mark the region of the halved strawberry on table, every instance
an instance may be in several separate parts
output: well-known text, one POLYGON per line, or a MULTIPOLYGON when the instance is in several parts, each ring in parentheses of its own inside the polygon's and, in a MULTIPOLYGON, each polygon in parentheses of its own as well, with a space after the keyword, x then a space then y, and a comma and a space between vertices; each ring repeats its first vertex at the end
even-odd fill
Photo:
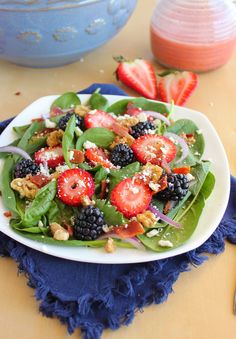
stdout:
POLYGON ((59 199, 62 200, 65 204, 73 206, 78 206, 81 202, 82 197, 86 196, 90 198, 94 193, 95 187, 94 180, 91 174, 84 170, 77 168, 69 169, 63 172, 59 177, 57 181, 57 191, 59 199))
POLYGON ((101 148, 93 147, 95 148, 90 148, 86 149, 85 154, 86 157, 89 162, 91 162, 93 166, 101 165, 106 168, 110 169, 112 168, 116 168, 109 160, 105 152, 101 148))
POLYGON ((126 178, 115 186, 115 187, 112 191, 110 200, 112 205, 116 206, 117 210, 122 213, 125 217, 130 218, 135 216, 140 213, 144 212, 148 207, 151 201, 152 197, 152 192, 150 188, 144 183, 139 181, 134 178, 126 178))
POLYGON ((116 73, 117 79, 124 83, 126 85, 145 97, 151 99, 157 99, 157 86, 156 77, 154 69, 152 65, 149 61, 142 59, 137 59, 130 61, 126 60, 123 56, 119 56, 114 58, 119 64, 117 68, 116 73))
POLYGON ((41 164, 45 163, 47 164, 49 168, 54 168, 64 163, 64 159, 62 147, 58 146, 54 147, 48 147, 42 148, 35 153, 34 158, 35 156, 35 161, 37 164, 41 164))
POLYGON ((155 165, 160 165, 163 158, 167 162, 171 162, 175 158, 177 151, 176 145, 169 139, 167 137, 155 134, 147 134, 140 137, 135 140, 131 146, 136 158, 142 163, 146 164, 148 162, 155 165))
POLYGON ((100 110, 93 110, 86 114, 84 118, 84 122, 86 129, 90 128, 99 127, 106 128, 113 131, 113 132, 122 137, 127 136, 128 132, 129 132, 127 128, 123 126, 111 115, 104 111, 100 110))
POLYGON ((173 99, 175 105, 181 106, 185 104, 187 100, 196 88, 198 83, 198 75, 192 72, 186 71, 182 72, 178 71, 166 71, 159 75, 157 79, 158 100, 159 99, 164 102, 171 103, 173 99))

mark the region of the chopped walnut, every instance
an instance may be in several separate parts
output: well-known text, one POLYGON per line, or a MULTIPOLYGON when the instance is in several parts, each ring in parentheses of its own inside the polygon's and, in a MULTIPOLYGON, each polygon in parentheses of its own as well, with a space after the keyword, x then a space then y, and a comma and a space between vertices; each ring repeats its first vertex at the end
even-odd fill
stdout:
POLYGON ((130 146, 131 146, 134 141, 134 138, 130 135, 128 135, 125 137, 116 136, 113 142, 110 146, 110 149, 112 149, 116 146, 121 143, 126 144, 130 146))
POLYGON ((116 250, 116 246, 114 240, 112 238, 108 238, 108 239, 104 247, 105 251, 108 253, 112 253, 116 250))
POLYGON ((34 198, 38 191, 38 186, 33 183, 27 177, 25 178, 17 178, 12 181, 10 185, 12 189, 18 192, 22 198, 25 197, 29 199, 34 199, 34 198))
POLYGON ((50 133, 49 134, 47 138, 47 142, 46 140, 48 146, 50 147, 54 147, 62 143, 62 139, 63 137, 64 131, 59 129, 60 130, 56 130, 50 133))
POLYGON ((163 171, 163 169, 157 165, 154 165, 150 163, 147 163, 146 165, 142 167, 142 170, 137 176, 140 180, 147 184, 149 184, 149 186, 153 191, 158 192, 159 190, 159 181, 162 175, 163 171))
POLYGON ((128 128, 133 126, 137 124, 138 122, 139 124, 139 118, 138 118, 134 116, 131 116, 124 119, 120 120, 119 119, 119 124, 123 126, 128 128))
POLYGON ((140 214, 139 213, 136 217, 139 222, 145 227, 149 228, 153 226, 157 221, 157 219, 154 214, 150 211, 145 211, 144 213, 140 214))
POLYGON ((74 112, 80 116, 80 117, 84 117, 90 110, 91 109, 87 106, 83 105, 77 105, 75 108, 74 112))
POLYGON ((81 204, 86 207, 86 206, 95 205, 95 204, 96 203, 87 196, 82 196, 81 199, 81 204))
POLYGON ((49 224, 50 228, 50 229, 54 239, 57 240, 61 241, 65 241, 69 239, 69 232, 65 229, 59 224, 55 222, 49 224))

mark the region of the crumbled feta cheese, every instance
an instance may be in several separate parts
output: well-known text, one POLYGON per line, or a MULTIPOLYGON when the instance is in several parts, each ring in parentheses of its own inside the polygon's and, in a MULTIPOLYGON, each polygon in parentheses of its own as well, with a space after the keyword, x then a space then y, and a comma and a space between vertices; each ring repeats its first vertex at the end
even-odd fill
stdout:
POLYGON ((159 233, 157 229, 153 229, 153 230, 147 233, 146 236, 149 238, 151 238, 157 235, 159 234, 157 233, 159 233))
POLYGON ((148 131, 147 129, 147 134, 155 134, 156 132, 156 130, 154 129, 149 129, 148 131))
POLYGON ((155 119, 155 121, 154 119, 152 123, 156 126, 160 125, 161 124, 161 120, 157 119, 155 119))
POLYGON ((169 139, 170 140, 174 143, 176 144, 177 143, 175 139, 172 137, 168 137, 169 139))
POLYGON ((87 149, 92 148, 97 148, 96 144, 93 143, 89 141, 87 141, 83 144, 83 148, 87 149))
POLYGON ((193 152, 195 153, 193 154, 197 156, 200 155, 200 153, 196 151, 197 152, 193 152))
POLYGON ((196 132, 198 135, 202 134, 202 130, 201 129, 197 129, 199 130, 196 130, 196 132))
POLYGON ((163 154, 167 154, 168 151, 167 150, 165 147, 162 147, 160 148, 163 154))
POLYGON ((160 187, 161 186, 157 183, 155 183, 151 181, 149 184, 149 186, 153 191, 157 192, 160 187))
POLYGON ((64 171, 69 169, 68 165, 60 165, 56 167, 56 171, 60 173, 64 172, 64 171))
POLYGON ((43 227, 44 226, 42 221, 40 220, 38 223, 38 227, 43 227))
POLYGON ((114 118, 117 119, 117 117, 115 113, 111 112, 107 113, 114 118))
POLYGON ((43 164, 42 163, 39 165, 40 169, 40 173, 48 177, 50 176, 49 170, 47 165, 45 164, 47 163, 43 164))
POLYGON ((186 177, 189 182, 195 180, 195 178, 192 174, 188 173, 187 175, 186 173, 186 177))
POLYGON ((137 119, 138 118, 140 122, 144 122, 147 121, 147 115, 144 113, 140 113, 137 115, 137 119))
POLYGON ((121 115, 117 117, 116 117, 118 121, 123 121, 121 120, 129 119, 131 116, 127 114, 123 115, 121 115))
POLYGON ((72 160, 74 157, 74 152, 75 151, 71 150, 69 152, 69 160, 72 160))
POLYGON ((158 242, 159 246, 164 247, 173 247, 173 243, 171 241, 167 240, 161 240, 158 242))
POLYGON ((75 132, 78 137, 82 135, 83 133, 83 132, 78 126, 75 128, 75 132))
POLYGON ((50 119, 45 119, 45 127, 48 128, 55 128, 56 127, 56 123, 49 120, 50 119))
POLYGON ((104 168, 105 172, 110 173, 110 169, 108 168, 104 168))
POLYGON ((105 233, 108 233, 110 230, 108 225, 103 225, 102 228, 105 233))

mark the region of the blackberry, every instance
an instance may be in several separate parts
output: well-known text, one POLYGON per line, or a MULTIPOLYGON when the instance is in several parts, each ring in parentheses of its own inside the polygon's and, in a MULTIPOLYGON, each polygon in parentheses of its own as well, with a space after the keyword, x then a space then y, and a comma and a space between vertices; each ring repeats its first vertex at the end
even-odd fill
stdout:
POLYGON ((135 159, 134 154, 132 150, 128 145, 124 144, 121 143, 121 144, 116 145, 111 152, 109 158, 112 163, 116 166, 120 166, 123 167, 133 162, 134 162, 135 159))
POLYGON ((27 176, 28 174, 35 175, 40 171, 40 169, 38 165, 33 161, 29 159, 22 159, 24 160, 20 160, 16 165, 14 169, 14 177, 17 178, 23 178, 27 176))
POLYGON ((133 126, 132 126, 131 130, 131 134, 136 140, 139 137, 149 133, 150 130, 154 130, 156 129, 155 125, 151 122, 150 121, 146 121, 144 122, 140 122, 133 126))
POLYGON ((169 174, 167 177, 167 188, 162 191, 158 193, 157 197, 162 200, 170 200, 177 201, 182 200, 187 193, 188 192, 189 184, 186 175, 182 174, 169 174))
POLYGON ((74 235, 76 239, 83 240, 94 240, 98 238, 103 232, 102 226, 105 225, 104 217, 102 212, 97 208, 93 206, 82 207, 80 214, 76 217, 75 216, 74 227, 74 235))
POLYGON ((74 114, 76 118, 76 126, 82 129, 84 124, 84 122, 83 118, 76 114, 72 113, 68 113, 60 119, 58 123, 59 130, 60 129, 61 129, 65 131, 65 130, 67 126, 67 124, 69 120, 72 116, 74 114))

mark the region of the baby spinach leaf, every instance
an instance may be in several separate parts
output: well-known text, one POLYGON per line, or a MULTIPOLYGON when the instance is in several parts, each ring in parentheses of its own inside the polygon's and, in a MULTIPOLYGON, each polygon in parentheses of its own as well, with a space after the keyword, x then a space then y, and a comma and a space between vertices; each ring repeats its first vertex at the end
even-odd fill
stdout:
POLYGON ((15 193, 14 192, 10 186, 10 184, 13 178, 13 174, 12 173, 14 165, 14 161, 12 157, 8 157, 4 162, 4 163, 1 176, 1 187, 3 203, 6 208, 15 214, 18 215, 18 210, 17 210, 15 193))
POLYGON ((109 105, 108 102, 108 101, 104 96, 97 92, 94 92, 91 96, 88 102, 88 106, 90 106, 92 110, 93 109, 103 110, 105 111, 109 105))
POLYGON ((26 227, 31 227, 37 225, 42 216, 45 215, 50 207, 52 201, 55 197, 56 193, 56 181, 52 181, 39 190, 31 204, 26 210, 22 220, 22 224, 26 227))
POLYGON ((116 207, 112 206, 109 202, 106 202, 106 200, 96 199, 96 207, 97 207, 103 212, 105 221, 107 224, 108 225, 114 225, 112 226, 120 225, 124 224, 126 221, 123 215, 123 214, 118 211, 117 211, 116 207))
POLYGON ((46 215, 47 216, 48 224, 53 223, 51 222, 56 222, 60 224, 61 220, 61 213, 59 208, 58 207, 57 203, 53 200, 51 203, 46 215))
MULTIPOLYGON (((12 155, 12 153, 0 152, 0 159, 4 159, 7 158, 7 157, 12 155)), ((18 142, 19 144, 20 139, 17 139, 15 140, 11 143, 7 146, 17 146, 18 142)))
POLYGON ((71 219, 75 214, 73 207, 66 205, 61 201, 57 198, 55 198, 52 202, 46 215, 48 220, 48 223, 54 222, 58 222, 59 224, 63 221, 64 221, 69 224, 71 224, 71 219))
POLYGON ((31 155, 35 153, 38 150, 46 145, 46 137, 41 137, 39 138, 35 138, 34 140, 30 140, 28 144, 26 145, 25 150, 25 151, 31 155))
MULTIPOLYGON (((204 151, 205 145, 204 138, 202 134, 198 134, 197 132, 199 129, 197 125, 191 120, 187 119, 178 119, 174 124, 167 127, 166 131, 180 135, 183 133, 188 134, 193 134, 195 138, 195 143, 191 146, 189 146, 189 151, 190 151, 189 155, 185 158, 183 162, 177 164, 180 167, 184 165, 194 166, 200 159, 201 158, 204 151)), ((181 152, 179 151, 174 161, 178 160, 181 156, 181 152)))
POLYGON ((204 195, 205 199, 209 199, 208 198, 212 192, 214 188, 215 184, 215 177, 213 173, 212 172, 208 172, 208 173, 203 186, 201 190, 202 194, 204 195))
MULTIPOLYGON (((104 247, 107 241, 106 239, 99 240, 99 239, 91 241, 84 241, 72 239, 65 241, 60 241, 56 240, 49 236, 45 235, 37 234, 21 233, 20 231, 16 230, 15 231, 16 233, 24 237, 32 240, 41 242, 46 244, 50 244, 59 246, 78 247, 83 247, 100 248, 104 247)), ((133 248, 133 246, 129 243, 116 239, 114 239, 115 244, 119 247, 128 248, 133 248)))
POLYGON ((59 97, 52 103, 51 108, 54 107, 59 107, 62 109, 72 108, 76 106, 81 104, 81 102, 79 98, 76 93, 72 92, 68 92, 66 93, 65 93, 59 97))
POLYGON ((111 112, 117 115, 124 114, 127 108, 128 103, 133 103, 134 107, 136 107, 140 108, 144 110, 149 110, 158 112, 163 114, 167 114, 170 112, 169 111, 166 105, 162 103, 150 101, 144 98, 132 98, 130 99, 123 99, 115 103, 108 107, 107 112, 111 112))
POLYGON ((93 128, 91 128, 85 131, 78 139, 76 145, 76 149, 81 150, 83 146, 84 142, 89 141, 96 144, 99 147, 108 148, 110 144, 114 141, 115 136, 113 132, 105 128, 97 127, 93 128))
POLYGON ((24 125, 22 126, 14 126, 13 129, 16 134, 20 137, 22 137, 26 131, 29 127, 31 125, 24 125))
POLYGON ((191 191, 193 195, 197 195, 201 188, 206 178, 210 168, 211 164, 209 161, 204 161, 191 168, 191 173, 195 178, 196 183, 192 186, 190 187, 190 191, 191 191))
POLYGON ((96 186, 97 185, 101 183, 101 181, 106 179, 108 175, 108 171, 103 167, 101 167, 96 173, 94 177, 95 181, 96 186))
POLYGON ((110 170, 110 180, 109 191, 111 192, 116 185, 124 179, 130 177, 134 176, 135 173, 139 172, 140 168, 140 164, 139 162, 135 162, 133 163, 128 165, 118 170, 110 170))
POLYGON ((65 161, 69 168, 70 167, 71 169, 72 165, 70 161, 70 155, 69 150, 74 148, 73 143, 75 127, 76 127, 76 118, 74 114, 73 114, 69 120, 67 124, 67 126, 63 135, 62 142, 62 148, 65 161))

